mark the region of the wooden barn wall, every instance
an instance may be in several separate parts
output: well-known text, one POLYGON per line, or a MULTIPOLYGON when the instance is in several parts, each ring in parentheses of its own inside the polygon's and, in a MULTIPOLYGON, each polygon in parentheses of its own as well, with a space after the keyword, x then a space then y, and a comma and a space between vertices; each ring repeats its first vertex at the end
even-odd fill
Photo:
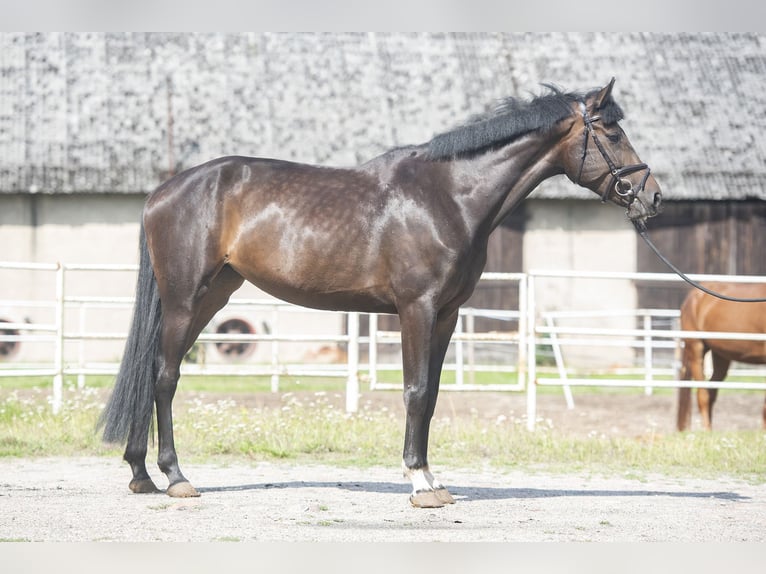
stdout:
MULTIPOLYGON (((666 203, 663 213, 649 222, 650 237, 662 253, 684 272, 695 273, 754 275, 766 275, 766 202, 758 200, 748 201, 679 201, 666 203)), ((638 306, 645 308, 679 308, 684 298, 691 288, 685 283, 658 283, 638 282, 638 306)), ((639 272, 671 272, 641 240, 637 242, 637 267, 639 272)))

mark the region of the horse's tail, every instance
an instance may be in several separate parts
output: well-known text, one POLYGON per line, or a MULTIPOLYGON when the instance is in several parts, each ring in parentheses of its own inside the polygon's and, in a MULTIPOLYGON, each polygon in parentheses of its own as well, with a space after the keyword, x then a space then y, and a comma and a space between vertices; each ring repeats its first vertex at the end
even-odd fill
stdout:
POLYGON ((160 346, 161 308, 156 279, 152 267, 143 224, 140 233, 140 261, 133 318, 114 389, 98 422, 98 427, 103 427, 103 439, 107 442, 124 443, 132 429, 142 431, 149 428, 153 423, 154 388, 157 372, 157 361, 160 346))

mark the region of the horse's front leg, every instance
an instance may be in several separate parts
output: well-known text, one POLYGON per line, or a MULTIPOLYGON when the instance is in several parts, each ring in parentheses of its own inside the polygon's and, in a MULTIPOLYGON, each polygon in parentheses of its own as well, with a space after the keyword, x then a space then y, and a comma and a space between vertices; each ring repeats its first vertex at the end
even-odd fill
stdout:
POLYGON ((445 319, 437 320, 435 311, 427 304, 418 304, 407 308, 400 316, 402 327, 402 348, 404 368, 404 399, 406 410, 406 425, 403 458, 404 473, 412 482, 413 489, 410 499, 412 505, 418 507, 438 507, 455 502, 448 491, 431 473, 428 465, 427 454, 430 423, 435 408, 443 359, 457 318, 457 310, 445 319))
MULTIPOLYGON (((682 359, 681 380, 691 380, 700 381, 704 380, 703 362, 705 350, 703 341, 698 339, 690 339, 684 341, 684 345, 682 359)), ((691 395, 691 387, 680 387, 678 391, 677 430, 682 431, 688 430, 691 426, 692 418, 691 395)))

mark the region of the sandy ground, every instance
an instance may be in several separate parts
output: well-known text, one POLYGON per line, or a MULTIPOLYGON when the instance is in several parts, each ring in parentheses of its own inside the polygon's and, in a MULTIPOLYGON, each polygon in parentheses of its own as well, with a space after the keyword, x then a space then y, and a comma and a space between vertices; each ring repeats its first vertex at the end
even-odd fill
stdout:
POLYGON ((409 486, 396 470, 384 467, 365 470, 283 464, 184 465, 188 475, 193 477, 203 496, 195 499, 175 500, 162 494, 135 495, 128 492, 125 483, 127 469, 118 461, 95 458, 6 460, 0 461, 0 538, 36 541, 588 541, 634 541, 761 542, 766 540, 766 493, 762 487, 731 480, 672 480, 658 476, 641 481, 636 479, 444 469, 439 474, 454 493, 457 503, 440 509, 414 509, 407 502, 409 486))
MULTIPOLYGON (((163 494, 133 495, 128 490, 129 469, 120 460, 97 458, 0 459, 0 540, 63 541, 484 541, 630 541, 763 542, 766 538, 766 488, 723 477, 719 480, 615 477, 498 471, 490 468, 468 469, 442 468, 434 461, 436 474, 450 489, 458 502, 440 509, 414 509, 408 503, 409 485, 393 460, 390 468, 359 469, 285 463, 183 464, 184 471, 203 494, 199 499, 175 500, 163 494)), ((674 399, 663 397, 577 397, 575 410, 566 409, 562 396, 540 397, 539 417, 570 433, 640 435, 650 431, 673 432, 674 399)), ((444 392, 438 409, 453 414, 477 412, 487 417, 524 412, 524 397, 516 395, 476 396, 444 392)), ((716 411, 718 428, 756 428, 760 423, 761 393, 720 394, 716 411)), ((362 400, 400 402, 398 394, 377 394, 362 400)), ((159 471, 149 469, 161 489, 167 484, 159 471)))

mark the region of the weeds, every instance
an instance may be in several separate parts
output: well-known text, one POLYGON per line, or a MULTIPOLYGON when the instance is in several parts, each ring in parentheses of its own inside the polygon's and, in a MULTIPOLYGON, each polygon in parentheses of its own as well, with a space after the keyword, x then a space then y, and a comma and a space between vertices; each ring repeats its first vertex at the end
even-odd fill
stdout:
MULTIPOLYGON (((538 420, 534 434, 526 431, 526 418, 502 415, 490 421, 473 413, 469 416, 437 417, 432 421, 429 459, 440 467, 477 468, 488 464, 496 468, 631 475, 639 477, 654 473, 681 476, 715 477, 725 475, 763 484, 766 480, 766 435, 762 432, 673 433, 664 437, 647 428, 647 436, 636 438, 599 435, 572 437, 558 431, 550 420, 538 420)), ((339 392, 317 391, 308 394, 283 393, 277 406, 247 407, 235 393, 220 401, 179 396, 174 404, 176 441, 182 458, 199 461, 230 457, 258 460, 289 459, 351 466, 396 465, 401 455, 405 413, 363 403, 356 414, 345 413, 339 392)), ((102 444, 94 428, 103 406, 105 389, 65 387, 60 415, 51 414, 49 388, 5 389, 0 395, 0 457, 92 455, 120 456, 122 448, 102 444)))

